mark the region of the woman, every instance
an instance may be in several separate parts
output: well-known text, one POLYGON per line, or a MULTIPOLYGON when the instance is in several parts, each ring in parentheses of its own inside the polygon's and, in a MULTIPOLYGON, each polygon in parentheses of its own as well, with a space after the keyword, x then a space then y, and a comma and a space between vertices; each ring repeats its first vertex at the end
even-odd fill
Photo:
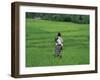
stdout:
POLYGON ((57 35, 56 40, 55 38, 56 45, 55 50, 56 56, 61 58, 62 56, 61 55, 61 51, 63 47, 63 39, 61 38, 61 34, 60 31, 57 35))

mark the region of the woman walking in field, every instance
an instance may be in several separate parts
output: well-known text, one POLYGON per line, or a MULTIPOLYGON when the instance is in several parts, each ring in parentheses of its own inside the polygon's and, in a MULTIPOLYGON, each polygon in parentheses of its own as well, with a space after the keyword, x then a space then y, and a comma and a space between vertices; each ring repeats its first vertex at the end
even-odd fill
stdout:
POLYGON ((62 57, 61 52, 63 48, 63 38, 62 40, 61 35, 60 31, 57 35, 57 37, 55 39, 56 45, 55 50, 56 56, 61 58, 62 57))

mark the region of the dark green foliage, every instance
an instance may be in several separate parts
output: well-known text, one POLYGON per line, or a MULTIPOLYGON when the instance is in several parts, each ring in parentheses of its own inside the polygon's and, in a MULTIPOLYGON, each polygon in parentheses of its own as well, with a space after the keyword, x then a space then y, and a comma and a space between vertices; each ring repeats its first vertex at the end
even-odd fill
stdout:
POLYGON ((89 15, 77 15, 73 14, 75 15, 69 14, 57 14, 43 13, 31 13, 27 12, 26 14, 26 18, 39 19, 46 20, 57 21, 70 22, 82 24, 89 24, 89 15))

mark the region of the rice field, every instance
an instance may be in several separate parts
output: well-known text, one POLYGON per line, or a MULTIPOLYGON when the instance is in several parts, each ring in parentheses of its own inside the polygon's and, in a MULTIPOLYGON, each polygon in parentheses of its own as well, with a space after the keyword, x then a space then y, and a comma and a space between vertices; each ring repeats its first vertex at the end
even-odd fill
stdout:
POLYGON ((43 66, 51 66, 68 65, 74 65, 89 64, 89 24, 79 24, 68 22, 51 21, 47 20, 43 20, 31 19, 27 18, 26 21, 26 67, 30 67, 43 66), (54 56, 55 52, 55 38, 58 32, 60 32, 64 41, 63 45, 64 45, 63 49, 61 55, 62 53, 62 58, 59 58, 54 56))

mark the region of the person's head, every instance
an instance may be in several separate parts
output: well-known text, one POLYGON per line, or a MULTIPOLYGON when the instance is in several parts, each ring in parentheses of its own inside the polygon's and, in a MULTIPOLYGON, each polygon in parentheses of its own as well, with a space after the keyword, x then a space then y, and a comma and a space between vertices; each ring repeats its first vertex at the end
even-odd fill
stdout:
POLYGON ((61 36, 61 34, 62 33, 58 32, 57 36, 61 36))
POLYGON ((61 37, 61 33, 59 31, 57 34, 57 38, 56 36, 55 41, 57 41, 58 37, 61 37))

